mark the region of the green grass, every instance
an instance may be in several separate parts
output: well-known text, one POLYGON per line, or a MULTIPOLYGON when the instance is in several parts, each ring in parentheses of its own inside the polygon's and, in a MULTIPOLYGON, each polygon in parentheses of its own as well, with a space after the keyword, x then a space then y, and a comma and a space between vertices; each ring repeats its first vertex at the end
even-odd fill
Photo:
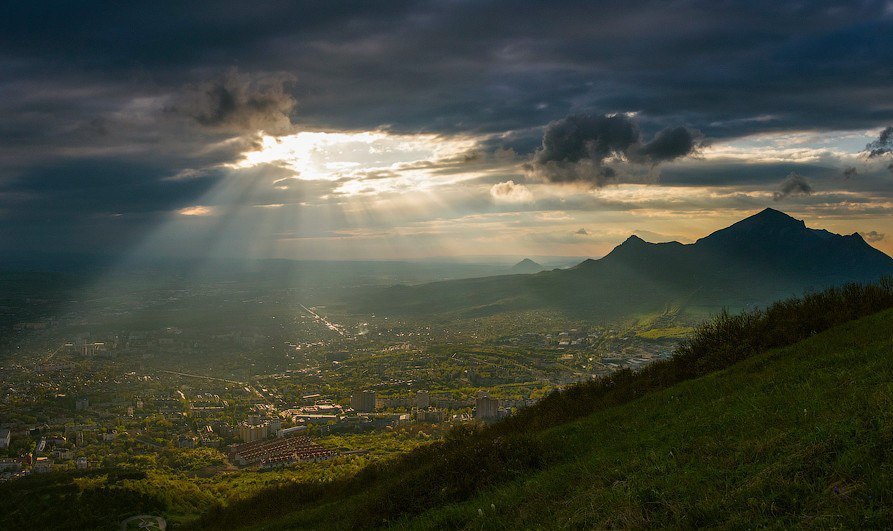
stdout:
POLYGON ((676 326, 675 327, 655 328, 637 332, 638 336, 644 339, 652 340, 669 339, 680 339, 689 336, 694 330, 692 327, 676 326))
MULTIPOLYGON (((700 526, 747 527, 888 527, 893 524, 893 309, 825 331, 797 344, 755 355, 729 368, 652 393, 622 405, 605 408, 583 418, 535 433, 536 447, 547 449, 543 466, 484 488, 465 502, 443 504, 387 523, 403 528, 466 528, 509 529, 547 527, 687 527, 700 526)), ((353 494, 294 506, 294 511, 272 520, 247 522, 263 528, 313 528, 385 523, 360 519, 382 486, 374 484, 353 494)))
POLYGON ((538 527, 762 526, 885 527, 893 523, 893 310, 832 329, 796 345, 759 355, 718 373, 687 382, 542 433, 543 444, 554 451, 554 466, 483 494, 465 503, 440 508, 400 524, 412 527, 481 527, 503 528, 538 527))

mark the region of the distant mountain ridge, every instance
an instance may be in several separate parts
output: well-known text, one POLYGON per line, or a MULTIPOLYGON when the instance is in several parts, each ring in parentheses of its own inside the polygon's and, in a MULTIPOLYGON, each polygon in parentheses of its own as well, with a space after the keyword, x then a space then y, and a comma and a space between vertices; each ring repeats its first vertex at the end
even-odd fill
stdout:
POLYGON ((807 228, 805 223, 777 210, 767 209, 689 244, 676 242, 649 243, 633 235, 600 260, 588 259, 569 269, 548 271, 533 275, 511 275, 438 282, 415 286, 395 286, 362 303, 365 309, 387 314, 424 314, 447 313, 468 317, 516 310, 551 309, 582 317, 611 319, 641 312, 657 311, 670 305, 685 308, 702 308, 709 312, 721 307, 737 308, 764 304, 811 289, 819 289, 852 281, 867 282, 893 273, 893 258, 869 245, 858 234, 838 235, 825 230, 807 228))

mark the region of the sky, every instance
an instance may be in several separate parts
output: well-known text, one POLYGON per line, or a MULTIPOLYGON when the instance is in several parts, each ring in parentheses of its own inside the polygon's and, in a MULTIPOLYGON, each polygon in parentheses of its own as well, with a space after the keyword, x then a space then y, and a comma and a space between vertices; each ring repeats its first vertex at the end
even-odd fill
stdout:
POLYGON ((877 248, 893 254, 893 3, 889 1, 530 1, 394 1, 382 2, 19 2, 5 7, 0 28, 0 256, 56 256, 75 253, 316 259, 458 259, 602 256, 633 233, 649 241, 692 241, 766 207, 782 210, 812 226, 846 234, 857 232, 877 248))

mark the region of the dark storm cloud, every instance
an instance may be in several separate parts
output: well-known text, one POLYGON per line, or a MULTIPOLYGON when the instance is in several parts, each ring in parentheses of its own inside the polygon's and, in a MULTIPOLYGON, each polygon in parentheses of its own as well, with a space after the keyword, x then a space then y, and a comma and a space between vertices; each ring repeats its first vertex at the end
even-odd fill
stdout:
POLYGON ((893 153, 893 125, 884 129, 880 134, 878 139, 870 143, 865 147, 869 158, 874 158, 893 153))
POLYGON ((200 125, 214 131, 239 133, 244 132, 253 133, 260 130, 270 133, 286 133, 292 130, 291 115, 296 104, 294 97, 286 90, 287 84, 293 80, 292 76, 282 75, 265 76, 259 79, 253 79, 232 69, 225 76, 218 80, 209 81, 187 87, 177 103, 170 107, 169 111, 183 114, 192 118, 200 125))
POLYGON ((781 201, 791 196, 802 195, 812 195, 813 189, 805 177, 797 173, 791 172, 781 184, 778 189, 773 195, 773 201, 781 201))
POLYGON ((162 182, 157 177, 168 169, 164 164, 137 163, 111 159, 98 159, 67 162, 34 167, 5 182, 0 182, 0 249, 8 249, 17 253, 40 251, 113 254, 121 252, 140 241, 146 233, 166 218, 171 210, 188 206, 191 198, 197 197, 209 190, 220 177, 219 172, 211 171, 200 177, 174 182, 162 182))
MULTIPOLYGON (((741 187, 753 190, 762 190, 777 183, 779 175, 787 175, 793 172, 803 175, 809 175, 811 180, 836 183, 841 186, 841 169, 833 160, 826 163, 821 161, 811 162, 778 162, 716 161, 697 159, 683 165, 668 166, 662 169, 660 179, 661 185, 679 187, 741 187)), ((876 190, 887 178, 879 172, 864 170, 860 178, 847 181, 846 188, 850 190, 876 190)))
POLYGON ((858 173, 857 169, 854 167, 848 167, 843 170, 843 175, 845 179, 849 179, 856 176, 858 173))
POLYGON ((691 154, 696 149, 700 133, 683 127, 668 128, 658 132, 650 142, 643 142, 641 133, 637 125, 626 115, 605 116, 582 114, 575 114, 548 124, 544 131, 541 148, 534 153, 532 161, 527 167, 530 172, 551 182, 583 182, 601 187, 615 178, 616 172, 612 167, 605 165, 605 161, 612 157, 626 160, 630 162, 655 165, 691 154))
POLYGON ((35 167, 6 183, 0 184, 0 211, 15 215, 17 220, 34 219, 70 219, 80 213, 88 216, 96 214, 162 214, 189 204, 189 200, 205 192, 220 179, 220 171, 210 171, 189 179, 163 181, 157 177, 167 170, 165 164, 136 163, 110 159, 71 161, 60 164, 35 167), (4 194, 17 193, 16 201, 3 201, 4 194))
MULTIPOLYGON (((893 156, 893 126, 889 126, 882 130, 877 140, 875 140, 866 145, 865 151, 869 159, 884 157, 893 156)), ((887 170, 893 174, 893 161, 887 165, 887 170)))
POLYGON ((574 163, 583 160, 592 160, 599 163, 611 155, 624 155, 631 146, 639 142, 639 131, 629 118, 622 115, 607 116, 573 115, 560 120, 554 121, 547 126, 543 135, 542 148, 535 153, 534 162, 543 165, 553 162, 574 163))
POLYGON ((650 142, 632 149, 630 155, 633 160, 640 161, 645 161, 651 164, 657 164, 686 156, 694 152, 701 140, 700 132, 681 126, 660 130, 650 142))
POLYGON ((81 75, 109 81, 141 80, 162 88, 203 81, 207 73, 237 66, 244 71, 290 72, 299 77, 294 90, 305 120, 316 125, 366 129, 387 124, 397 130, 476 131, 501 132, 539 125, 584 108, 639 112, 659 120, 699 123, 710 138, 795 126, 866 127, 892 116, 886 104, 893 50, 888 37, 893 21, 885 2, 754 2, 717 5, 711 1, 625 2, 510 2, 506 0, 482 3, 414 1, 321 3, 317 2, 204 2, 115 5, 101 3, 51 4, 21 2, 9 7, 0 24, 0 62, 8 73, 37 76, 50 71, 56 80, 81 75))

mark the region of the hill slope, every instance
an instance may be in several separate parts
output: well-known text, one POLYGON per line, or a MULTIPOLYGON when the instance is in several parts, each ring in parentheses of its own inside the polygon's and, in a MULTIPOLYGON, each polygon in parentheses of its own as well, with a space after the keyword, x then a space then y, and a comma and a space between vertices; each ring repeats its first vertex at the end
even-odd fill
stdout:
POLYGON ((893 312, 889 311, 827 332, 789 348, 777 350, 749 359, 727 370, 678 385, 626 405, 599 412, 577 422, 544 432, 541 442, 558 454, 555 466, 487 492, 466 503, 441 507, 401 524, 425 527, 496 527, 500 528, 559 527, 662 527, 729 526, 735 527, 798 526, 861 528, 890 526, 893 519, 893 368, 889 358, 893 344, 893 312))
POLYGON ((848 282, 871 282, 884 275, 893 273, 893 259, 869 245, 857 234, 843 236, 805 227, 804 223, 776 210, 767 209, 757 214, 688 245, 675 242, 653 244, 633 236, 602 259, 585 261, 571 269, 546 271, 531 275, 511 275, 431 283, 419 286, 397 286, 375 294, 360 305, 366 312, 410 315, 450 313, 461 316, 475 316, 518 310, 551 309, 586 318, 614 319, 640 313, 659 311, 669 305, 717 310, 722 307, 740 308, 764 304, 812 289, 819 289, 848 282))
POLYGON ((332 528, 383 525, 414 528, 464 527, 509 529, 539 527, 758 526, 884 527, 893 523, 893 370, 889 355, 893 346, 893 309, 847 322, 849 318, 893 305, 893 289, 888 282, 877 288, 848 287, 779 303, 764 312, 719 317, 704 327, 671 361, 659 363, 636 374, 622 371, 612 378, 556 393, 519 415, 480 432, 465 430, 439 444, 417 450, 407 459, 370 470, 340 485, 298 485, 237 504, 202 521, 207 527, 332 528), (765 352, 760 345, 787 344, 765 352))

